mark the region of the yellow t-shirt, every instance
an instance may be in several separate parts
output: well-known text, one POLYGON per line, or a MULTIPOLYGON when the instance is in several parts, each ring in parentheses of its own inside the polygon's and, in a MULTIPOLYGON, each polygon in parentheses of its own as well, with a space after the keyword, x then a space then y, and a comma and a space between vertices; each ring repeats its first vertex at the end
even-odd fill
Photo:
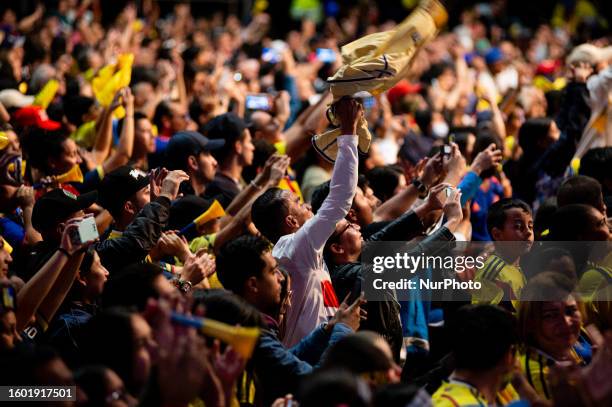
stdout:
POLYGON ((498 255, 492 254, 486 260, 482 268, 477 271, 475 281, 482 283, 482 288, 472 293, 472 303, 498 304, 504 300, 511 300, 515 306, 514 302, 518 299, 526 283, 526 279, 520 267, 509 264, 498 255))
MULTIPOLYGON (((432 404, 436 407, 465 407, 480 406, 484 407, 488 405, 487 401, 481 393, 476 388, 465 382, 452 379, 440 386, 432 396, 432 404)), ((496 403, 499 406, 503 406, 515 401, 519 400, 518 394, 509 383, 504 389, 497 394, 496 403)))

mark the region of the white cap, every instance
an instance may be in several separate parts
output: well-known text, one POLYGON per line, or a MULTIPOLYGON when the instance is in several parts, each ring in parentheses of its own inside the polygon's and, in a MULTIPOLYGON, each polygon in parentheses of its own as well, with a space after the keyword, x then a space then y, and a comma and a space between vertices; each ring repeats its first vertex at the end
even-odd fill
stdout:
POLYGON ((22 94, 22 93, 15 89, 5 89, 0 92, 0 102, 7 108, 20 108, 31 105, 33 104, 35 97, 22 94))
POLYGON ((565 61, 568 65, 581 62, 586 62, 593 65, 605 61, 612 59, 612 46, 610 46, 603 48, 598 47, 592 44, 585 43, 574 48, 565 61))

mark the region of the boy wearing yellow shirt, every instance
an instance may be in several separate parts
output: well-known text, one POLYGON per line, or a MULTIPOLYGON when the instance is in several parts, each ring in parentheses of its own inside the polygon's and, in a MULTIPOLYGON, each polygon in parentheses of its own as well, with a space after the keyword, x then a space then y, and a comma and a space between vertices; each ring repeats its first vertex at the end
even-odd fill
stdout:
POLYGON ((513 315, 497 306, 485 305, 468 305, 459 309, 450 321, 448 329, 452 339, 451 346, 456 368, 449 377, 432 396, 432 404, 437 407, 502 406, 518 400, 519 396, 509 383, 509 377, 513 372, 515 361, 515 346, 518 340, 516 321, 513 315))
POLYGON ((533 221, 530 207, 524 201, 508 198, 497 201, 490 207, 487 219, 487 226, 489 233, 495 244, 495 252, 486 259, 484 266, 477 271, 475 281, 482 283, 482 288, 472 293, 472 303, 497 304, 509 301, 515 301, 520 298, 521 292, 526 282, 525 277, 519 264, 521 257, 529 251, 534 240, 533 221))

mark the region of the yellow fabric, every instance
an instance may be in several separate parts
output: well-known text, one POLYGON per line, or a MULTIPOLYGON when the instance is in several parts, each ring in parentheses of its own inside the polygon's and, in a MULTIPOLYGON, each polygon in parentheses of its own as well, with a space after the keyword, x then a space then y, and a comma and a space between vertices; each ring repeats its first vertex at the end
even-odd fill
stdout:
POLYGON ((55 179, 59 184, 73 182, 82 183, 84 178, 81 170, 79 165, 75 165, 72 169, 65 173, 55 176, 55 179))
MULTIPOLYGON (((359 92, 367 92, 374 96, 379 95, 393 86, 407 74, 410 68, 412 59, 417 51, 437 34, 438 29, 446 23, 448 16, 444 7, 436 0, 424 0, 405 20, 392 30, 368 35, 350 43, 342 47, 341 52, 343 64, 333 76, 328 79, 334 102, 345 96, 353 96, 359 92)), ((315 147, 326 159, 333 162, 337 155, 337 148, 335 140, 340 134, 340 129, 335 129, 314 138, 315 147)), ((366 120, 362 119, 358 125, 359 149, 363 154, 368 152, 371 139, 366 120)))
POLYGON ((557 78, 553 81, 551 81, 546 77, 542 75, 536 75, 533 80, 533 85, 537 88, 541 89, 545 93, 550 91, 557 90, 562 90, 567 84, 567 80, 564 78, 557 78))
POLYGON ((514 300, 518 299, 526 283, 525 277, 520 267, 509 264, 496 254, 492 254, 486 259, 482 268, 478 270, 475 277, 475 281, 480 282, 483 287, 479 290, 472 291, 472 303, 498 304, 503 300, 513 300, 513 304, 516 308, 516 304, 514 300))
POLYGON ((282 155, 286 154, 286 148, 287 146, 285 141, 281 141, 273 144, 278 154, 282 155))
POLYGON ((200 248, 205 248, 208 253, 212 254, 215 240, 216 238, 216 232, 215 234, 211 234, 197 237, 190 241, 189 244, 190 251, 193 253, 197 252, 200 248))
MULTIPOLYGON (((528 348, 519 354, 519 364, 527 380, 537 393, 539 395, 547 399, 551 398, 549 379, 548 380, 549 370, 549 366, 553 365, 556 363, 552 358, 537 350, 532 348, 528 348)), ((577 364, 584 362, 580 356, 576 352, 572 350, 572 356, 577 364)))
POLYGON ((9 254, 11 254, 13 252, 13 248, 12 247, 8 242, 6 239, 2 239, 3 243, 2 247, 0 247, 0 249, 6 250, 5 251, 9 254))
POLYGON ((6 132, 0 131, 0 150, 2 150, 7 147, 10 142, 10 141, 7 135, 6 136, 6 132))
POLYGON ((85 123, 84 123, 75 130, 70 136, 78 145, 87 149, 91 149, 94 145, 96 136, 96 121, 90 121, 85 123))
MULTIPOLYGON (((488 404, 486 400, 480 392, 475 388, 466 383, 452 380, 442 384, 432 396, 432 405, 436 407, 458 407, 487 406, 488 404)), ((496 400, 497 406, 503 406, 520 399, 518 393, 509 383, 503 390, 498 393, 496 400)))
MULTIPOLYGON (((123 54, 118 57, 117 63, 107 65, 99 70, 97 75, 92 81, 92 88, 96 98, 102 106, 109 107, 113 99, 118 90, 129 85, 131 78, 132 67, 134 60, 134 54, 123 54)), ((115 117, 120 119, 125 116, 125 111, 122 107, 118 107, 114 112, 115 117)))
POLYGON ((59 82, 54 79, 50 79, 44 86, 41 90, 35 97, 33 104, 35 106, 39 106, 46 109, 54 98, 59 88, 59 82))
MULTIPOLYGON (((298 183, 294 178, 295 178, 293 169, 290 166, 287 171, 293 178, 285 177, 278 183, 278 188, 291 191, 295 193, 299 198, 300 202, 304 202, 303 194, 300 187, 298 183)), ((282 141, 274 144, 277 153, 282 155, 286 154, 286 141, 282 141)))
POLYGON ((584 272, 579 281, 578 288, 580 294, 585 303, 587 323, 595 323, 600 329, 604 330, 612 327, 612 283, 612 268, 590 263, 589 268, 584 272))

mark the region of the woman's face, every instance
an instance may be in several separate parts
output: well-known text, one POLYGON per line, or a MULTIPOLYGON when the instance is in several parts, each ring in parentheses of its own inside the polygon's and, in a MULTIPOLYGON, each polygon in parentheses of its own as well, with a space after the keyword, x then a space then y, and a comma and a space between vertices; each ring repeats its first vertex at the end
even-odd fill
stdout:
POLYGON ((71 170, 74 166, 79 165, 82 161, 81 157, 78 151, 77 145, 73 140, 68 138, 62 144, 62 150, 61 154, 57 157, 49 158, 49 163, 52 173, 48 175, 58 175, 66 173, 71 170))
POLYGON ((536 331, 535 338, 538 346, 545 352, 552 354, 564 353, 574 345, 578 339, 582 322, 582 318, 575 299, 570 294, 564 301, 546 302, 542 304, 540 319, 540 326, 536 331))
POLYGON ((133 348, 132 377, 134 384, 141 389, 146 383, 150 374, 152 363, 151 353, 157 346, 156 342, 154 341, 151 328, 144 318, 137 314, 132 314, 133 348))

